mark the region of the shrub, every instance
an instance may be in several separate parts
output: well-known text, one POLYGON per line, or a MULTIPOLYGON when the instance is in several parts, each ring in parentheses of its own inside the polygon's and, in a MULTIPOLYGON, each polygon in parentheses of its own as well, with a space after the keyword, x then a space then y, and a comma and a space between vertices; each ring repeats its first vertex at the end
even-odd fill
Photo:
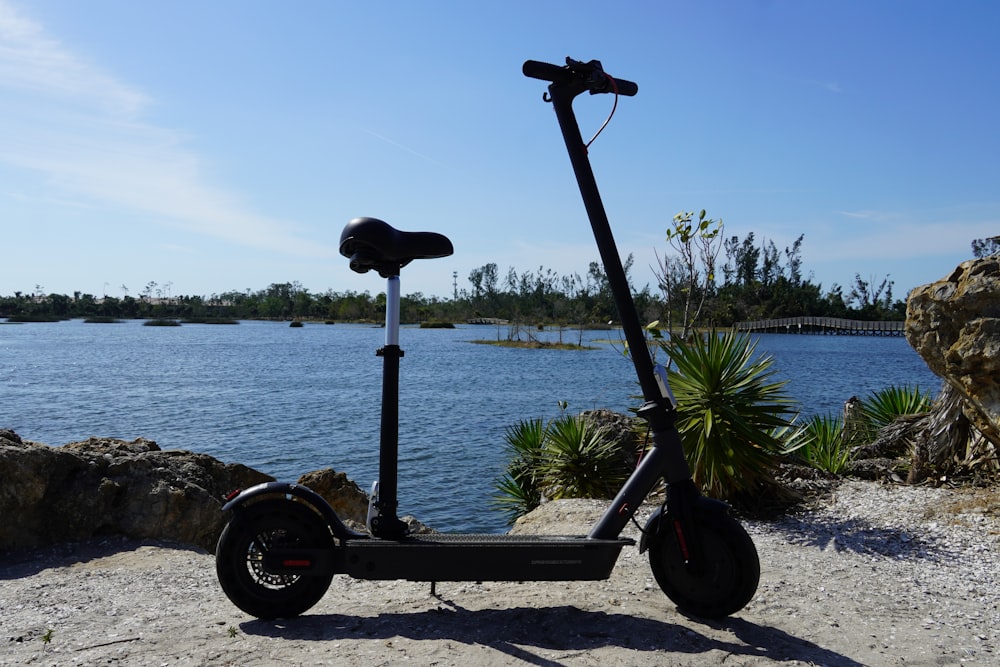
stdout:
POLYGON ((543 482, 543 490, 549 498, 612 498, 627 476, 623 461, 623 456, 616 442, 610 439, 608 429, 593 427, 581 417, 564 417, 551 421, 546 431, 546 439, 542 449, 539 468, 543 482))
POLYGON ((808 419, 798 432, 793 448, 811 467, 838 475, 845 469, 850 457, 850 444, 844 436, 843 420, 839 417, 831 415, 821 416, 816 415, 808 419))
POLYGON ((536 508, 541 503, 542 497, 538 482, 537 466, 544 443, 546 427, 541 419, 523 420, 512 426, 508 426, 505 432, 505 443, 510 458, 505 474, 494 483, 500 494, 496 496, 494 504, 506 514, 509 524, 513 524, 516 519, 536 508))
POLYGON ((707 495, 726 500, 740 508, 757 507, 761 492, 770 492, 781 496, 785 493, 775 480, 775 472, 781 456, 787 449, 777 433, 791 425, 790 417, 798 411, 784 389, 785 382, 774 380, 773 357, 756 353, 756 344, 748 337, 729 332, 694 337, 689 340, 661 339, 654 342, 667 352, 675 369, 670 371, 670 383, 678 403, 678 427, 694 480, 707 495))
POLYGON ((917 388, 891 386, 874 392, 867 398, 859 402, 853 399, 849 403, 858 407, 845 411, 845 417, 830 415, 812 417, 795 433, 788 446, 788 451, 794 450, 809 464, 818 469, 837 474, 844 471, 855 447, 871 444, 878 437, 879 431, 893 423, 897 418, 926 412, 930 408, 931 397, 917 388))
POLYGON ((505 439, 510 458, 505 474, 494 483, 499 493, 494 504, 505 512, 509 523, 537 507, 546 500, 565 498, 612 498, 627 476, 627 470, 621 445, 612 438, 608 429, 595 427, 582 417, 563 415, 545 424, 541 419, 525 420, 506 428, 505 439))
POLYGON ((891 386, 875 392, 862 401, 861 412, 869 434, 869 441, 873 440, 880 429, 886 427, 899 417, 927 412, 930 408, 932 400, 930 394, 923 392, 917 387, 902 386, 904 387, 891 386))

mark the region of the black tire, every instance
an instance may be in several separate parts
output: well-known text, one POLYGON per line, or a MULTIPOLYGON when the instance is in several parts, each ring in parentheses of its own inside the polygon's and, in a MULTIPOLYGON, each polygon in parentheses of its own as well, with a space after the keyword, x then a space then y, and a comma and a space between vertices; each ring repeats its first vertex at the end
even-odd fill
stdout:
POLYGON ((332 580, 332 574, 314 576, 268 573, 263 566, 263 555, 269 548, 294 546, 312 548, 335 548, 334 540, 325 521, 315 512, 301 503, 285 499, 260 501, 236 512, 221 534, 216 551, 216 566, 218 579, 225 593, 236 606, 249 614, 262 619, 297 617, 310 608, 324 596, 332 580))
POLYGON ((658 534, 650 537, 649 555, 652 572, 659 586, 682 612, 695 616, 710 618, 725 617, 742 609, 752 598, 759 582, 760 568, 758 555, 752 540, 740 523, 725 512, 699 512, 695 515, 704 562, 697 573, 691 572, 685 564, 678 538, 674 531, 667 526, 658 534))

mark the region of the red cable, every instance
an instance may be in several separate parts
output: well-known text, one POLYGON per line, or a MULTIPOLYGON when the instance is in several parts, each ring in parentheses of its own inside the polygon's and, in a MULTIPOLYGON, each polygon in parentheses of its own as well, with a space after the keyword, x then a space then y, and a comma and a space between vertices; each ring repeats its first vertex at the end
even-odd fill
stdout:
POLYGON ((614 94, 614 101, 612 109, 607 118, 598 130, 593 136, 585 145, 584 149, 588 149, 591 145, 603 131, 607 126, 612 118, 616 110, 619 93, 618 92, 617 84, 613 77, 605 73, 605 75, 611 84, 614 94))

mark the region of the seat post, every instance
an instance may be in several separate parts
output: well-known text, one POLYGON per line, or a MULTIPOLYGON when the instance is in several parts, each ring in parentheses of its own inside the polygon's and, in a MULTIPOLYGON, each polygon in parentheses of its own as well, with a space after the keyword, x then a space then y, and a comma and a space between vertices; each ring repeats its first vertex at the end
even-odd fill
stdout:
POLYGON ((404 355, 399 346, 400 310, 400 286, 399 267, 387 277, 385 332, 385 345, 375 353, 383 359, 383 379, 381 415, 378 499, 374 502, 378 512, 372 521, 371 529, 376 538, 397 539, 405 534, 408 526, 398 518, 398 428, 399 376, 400 358, 404 355))

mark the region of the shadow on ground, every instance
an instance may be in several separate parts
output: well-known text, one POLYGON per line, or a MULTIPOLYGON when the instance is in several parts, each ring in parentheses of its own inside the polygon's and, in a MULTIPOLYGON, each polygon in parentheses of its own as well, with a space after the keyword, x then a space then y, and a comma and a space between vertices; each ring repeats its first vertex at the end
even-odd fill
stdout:
MULTIPOLYGON (((715 650, 727 655, 765 658, 779 662, 793 660, 839 667, 860 666, 859 662, 777 629, 734 618, 704 625, 706 633, 685 625, 600 611, 586 611, 570 606, 478 610, 468 610, 446 601, 440 608, 426 611, 385 614, 373 617, 359 617, 343 615, 315 615, 277 621, 252 620, 240 624, 244 634, 303 641, 384 640, 401 637, 417 641, 444 640, 488 647, 517 660, 542 667, 555 667, 562 663, 538 654, 535 649, 562 652, 588 651, 606 647, 617 647, 637 651, 689 655, 706 654, 715 650)), ((669 656, 663 656, 664 664, 669 664, 669 656)))
POLYGON ((144 546, 168 549, 189 551, 196 554, 206 555, 205 550, 192 545, 167 540, 153 539, 134 539, 119 535, 111 535, 104 537, 97 537, 77 542, 70 542, 40 547, 25 548, 0 552, 0 580, 9 580, 31 576, 49 568, 66 567, 88 562, 130 551, 134 551, 144 546))
POLYGON ((805 517, 788 518, 761 524, 771 531, 783 534, 790 544, 823 550, 832 548, 838 551, 845 551, 903 559, 918 559, 936 562, 950 559, 951 553, 930 537, 899 529, 876 526, 861 518, 837 518, 809 515, 805 517))

